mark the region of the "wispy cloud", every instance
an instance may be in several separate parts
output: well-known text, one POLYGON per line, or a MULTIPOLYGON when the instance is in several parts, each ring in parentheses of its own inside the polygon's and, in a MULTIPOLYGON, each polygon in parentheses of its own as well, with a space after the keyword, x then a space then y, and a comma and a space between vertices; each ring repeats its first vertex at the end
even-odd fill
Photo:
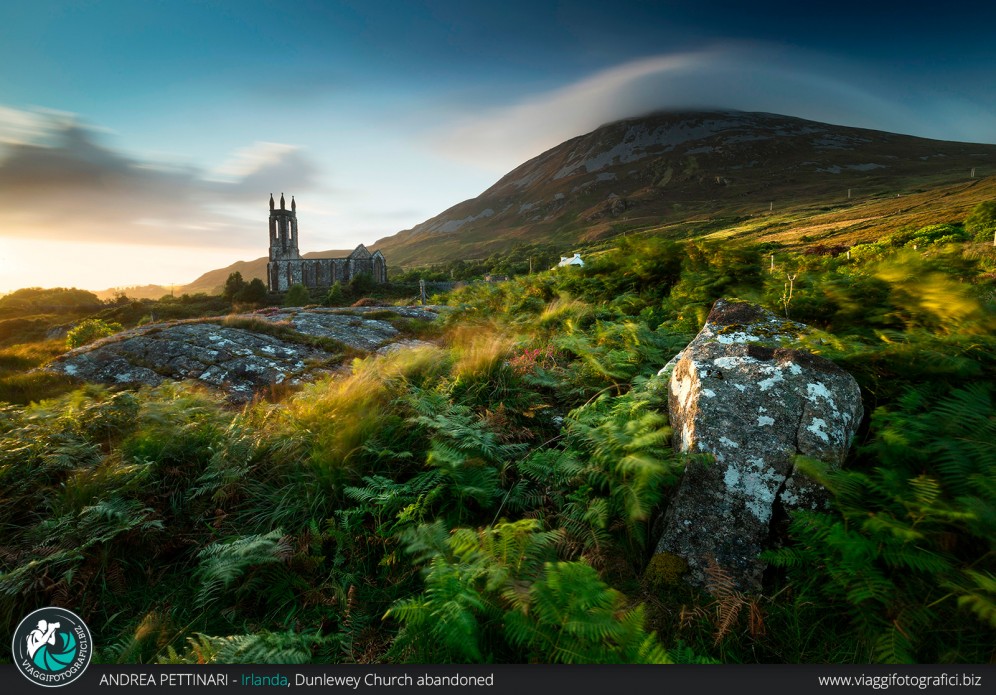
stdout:
POLYGON ((286 190, 302 191, 315 187, 319 168, 298 148, 277 143, 257 143, 242 150, 216 172, 205 172, 197 168, 142 161, 104 145, 96 129, 82 125, 69 115, 0 108, 0 223, 7 230, 29 230, 33 236, 60 240, 158 245, 232 247, 246 246, 247 237, 259 231, 225 208, 259 198, 260 209, 266 204, 261 191, 286 190))
MULTIPOLYGON (((501 173, 576 135, 586 133, 608 122, 656 110, 694 108, 722 108, 779 113, 833 123, 936 137, 951 137, 951 123, 943 115, 913 108, 889 92, 887 79, 845 62, 788 47, 757 43, 724 43, 701 51, 653 56, 607 69, 555 90, 526 98, 514 104, 457 117, 444 128, 436 130, 432 136, 435 146, 446 155, 501 173)), ((994 115, 981 107, 969 112, 994 115)))

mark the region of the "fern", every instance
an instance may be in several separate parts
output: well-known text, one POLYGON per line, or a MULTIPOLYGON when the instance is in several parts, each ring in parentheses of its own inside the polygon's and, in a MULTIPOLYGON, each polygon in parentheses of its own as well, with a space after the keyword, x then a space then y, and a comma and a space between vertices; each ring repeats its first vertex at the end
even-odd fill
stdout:
POLYGON ((438 527, 409 534, 409 550, 418 553, 437 551, 427 566, 425 591, 419 596, 396 603, 385 615, 404 624, 394 649, 412 654, 416 660, 449 661, 479 661, 502 657, 516 661, 537 659, 565 663, 601 663, 668 662, 668 657, 654 635, 645 632, 643 608, 626 608, 624 596, 604 584, 592 568, 578 563, 549 562, 549 558, 560 534, 541 530, 536 520, 523 520, 477 531, 457 528, 442 547, 438 527))
POLYGON ((199 587, 196 597, 196 607, 203 609, 227 598, 235 611, 242 612, 258 606, 268 617, 296 605, 298 594, 309 586, 301 576, 291 571, 289 564, 295 552, 288 539, 279 529, 267 534, 234 538, 226 542, 212 544, 198 553, 199 564, 194 578, 199 587))
POLYGON ((632 393, 616 399, 602 397, 591 404, 572 412, 566 428, 568 436, 565 444, 574 461, 587 461, 574 479, 575 491, 569 495, 559 520, 580 547, 597 555, 617 527, 624 532, 616 539, 634 555, 641 553, 647 542, 645 523, 660 499, 666 485, 675 482, 683 464, 674 454, 670 444, 670 431, 663 416, 653 410, 654 401, 645 394, 632 393))
POLYGON ((938 659, 950 646, 933 639, 930 626, 940 623, 959 624, 958 636, 967 646, 986 643, 982 631, 992 628, 994 554, 996 489, 996 455, 981 443, 996 434, 996 419, 989 389, 978 384, 955 392, 933 405, 918 392, 907 393, 898 411, 878 411, 873 418, 876 436, 866 450, 893 465, 868 471, 831 471, 809 462, 803 466, 834 493, 841 517, 797 511, 789 529, 797 545, 770 554, 771 563, 786 567, 803 587, 847 608, 873 659, 891 662, 938 659), (970 624, 972 615, 982 623, 970 624))
POLYGON ((159 664, 300 664, 312 662, 313 650, 329 642, 329 638, 312 633, 279 632, 274 633, 264 631, 259 633, 218 637, 200 634, 187 638, 188 646, 181 655, 170 645, 166 655, 158 660, 159 664))

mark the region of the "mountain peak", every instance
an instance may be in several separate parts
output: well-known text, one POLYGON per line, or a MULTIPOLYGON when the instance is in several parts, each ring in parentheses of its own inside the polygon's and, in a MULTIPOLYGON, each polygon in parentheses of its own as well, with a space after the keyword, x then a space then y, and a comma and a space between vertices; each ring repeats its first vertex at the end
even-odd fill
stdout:
POLYGON ((660 111, 612 122, 560 144, 516 167, 476 198, 461 203, 427 221, 376 243, 398 265, 479 257, 520 243, 555 242, 571 245, 626 231, 677 225, 680 237, 696 232, 687 225, 705 221, 708 226, 723 218, 740 218, 779 208, 825 207, 848 201, 851 206, 875 198, 966 180, 972 167, 996 163, 996 146, 938 141, 877 131, 826 124, 778 114, 720 110, 660 111))

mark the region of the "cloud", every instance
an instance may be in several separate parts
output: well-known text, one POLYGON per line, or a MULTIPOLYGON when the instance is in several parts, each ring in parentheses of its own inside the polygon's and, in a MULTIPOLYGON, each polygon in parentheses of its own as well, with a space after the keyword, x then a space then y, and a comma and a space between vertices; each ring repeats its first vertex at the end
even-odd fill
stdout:
POLYGON ((268 193, 282 187, 298 192, 316 186, 318 167, 298 148, 276 143, 257 143, 239 152, 213 176, 192 166, 171 166, 136 159, 102 144, 97 130, 82 125, 69 115, 27 112, 0 108, 0 222, 5 229, 50 239, 156 245, 242 247, 260 230, 249 227, 242 216, 230 213, 234 206, 255 200, 263 211, 268 193))
POLYGON ((279 185, 290 190, 298 190, 310 187, 317 174, 317 168, 296 146, 270 142, 258 142, 236 152, 232 159, 225 163, 209 176, 210 181, 223 184, 219 189, 223 194, 232 197, 242 194, 258 198, 261 187, 279 185))
POLYGON ((0 106, 0 143, 15 144, 22 144, 38 140, 45 136, 50 129, 53 120, 56 115, 52 112, 30 112, 0 106))
POLYGON ((725 43, 702 51, 654 56, 610 68, 553 91, 529 97, 515 104, 459 117, 431 135, 435 145, 444 155, 502 173, 574 136, 584 134, 608 122, 657 110, 720 108, 778 113, 833 123, 934 137, 959 137, 950 130, 950 120, 903 104, 901 98, 890 98, 886 81, 864 68, 792 48, 755 43, 725 43))

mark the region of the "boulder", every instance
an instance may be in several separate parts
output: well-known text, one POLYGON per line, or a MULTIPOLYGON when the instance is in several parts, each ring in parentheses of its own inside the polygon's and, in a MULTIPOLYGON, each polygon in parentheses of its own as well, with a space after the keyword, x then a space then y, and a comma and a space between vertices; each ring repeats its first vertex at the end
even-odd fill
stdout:
POLYGON ((328 357, 326 353, 310 347, 287 342, 266 334, 209 323, 180 323, 145 327, 121 333, 71 351, 48 365, 47 370, 66 374, 85 381, 119 385, 157 385, 166 380, 193 379, 222 390, 233 403, 246 403, 259 391, 274 383, 293 382, 304 376, 310 363, 328 357))
POLYGON ((843 461, 863 413, 859 387, 851 375, 829 361, 810 352, 787 347, 807 331, 806 326, 779 317, 756 305, 740 301, 718 300, 697 337, 660 372, 668 375, 668 403, 676 450, 701 455, 691 459, 665 516, 664 530, 656 552, 677 555, 688 563, 691 583, 704 584, 707 579, 705 569, 711 559, 733 576, 742 589, 758 588, 765 565, 759 558, 769 537, 772 518, 780 511, 804 507, 818 509, 825 498, 822 489, 794 467, 794 459, 799 453, 837 466, 843 461))
POLYGON ((167 380, 195 380, 224 392, 229 401, 236 404, 245 403, 274 384, 295 384, 314 379, 335 369, 342 359, 341 354, 323 349, 302 338, 306 336, 333 340, 357 352, 374 352, 399 340, 400 332, 385 319, 395 315, 418 320, 433 320, 438 314, 425 308, 391 307, 386 308, 324 309, 269 309, 250 314, 153 324, 121 332, 69 352, 45 366, 46 370, 71 376, 84 381, 127 386, 158 385, 167 380), (264 323, 276 324, 288 331, 264 331, 264 323))

